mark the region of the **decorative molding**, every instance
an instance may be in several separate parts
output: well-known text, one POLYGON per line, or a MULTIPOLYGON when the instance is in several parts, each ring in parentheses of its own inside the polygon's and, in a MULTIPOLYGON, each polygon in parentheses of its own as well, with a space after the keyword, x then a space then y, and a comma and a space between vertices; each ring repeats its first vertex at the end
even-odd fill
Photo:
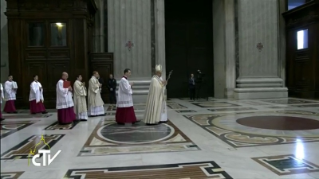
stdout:
POLYGON ((309 14, 303 17, 294 19, 289 19, 287 24, 288 25, 286 26, 290 28, 302 23, 310 23, 315 21, 319 21, 319 16, 318 14, 314 14, 314 12, 310 12, 309 14))

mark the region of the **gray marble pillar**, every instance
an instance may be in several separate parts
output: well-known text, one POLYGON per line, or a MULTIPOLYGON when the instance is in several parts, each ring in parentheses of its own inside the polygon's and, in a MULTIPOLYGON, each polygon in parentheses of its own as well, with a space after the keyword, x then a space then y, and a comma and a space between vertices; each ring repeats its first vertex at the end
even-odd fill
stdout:
POLYGON ((164 79, 166 76, 165 49, 165 4, 164 6, 165 0, 155 0, 155 48, 156 64, 161 64, 163 68, 162 75, 164 79))
POLYGON ((234 94, 236 74, 235 67, 235 8, 234 10, 235 5, 234 0, 213 0, 213 31, 214 55, 214 98, 232 98, 234 94))
POLYGON ((257 1, 245 0, 237 0, 238 30, 236 34, 238 37, 238 56, 237 60, 238 68, 238 74, 236 82, 236 87, 234 95, 236 99, 268 98, 287 97, 287 88, 284 87, 284 80, 282 77, 281 69, 283 66, 279 65, 283 56, 281 56, 279 46, 280 42, 279 17, 280 17, 278 0, 257 1), (262 44, 260 49, 256 48, 258 43, 262 44))
POLYGON ((94 33, 94 39, 93 37, 94 43, 94 52, 96 53, 100 53, 104 52, 104 36, 107 34, 104 34, 104 0, 96 0, 96 2, 98 10, 96 14, 95 15, 94 33))
MULTIPOLYGON (((8 52, 8 43, 7 18, 4 14, 4 13, 6 10, 7 5, 5 0, 1 0, 1 12, 0 10, 1 16, 1 83, 4 83, 7 78, 9 74, 9 69, 8 52)), ((4 106, 3 104, 2 106, 4 106)))
POLYGON ((120 78, 123 74, 123 70, 126 68, 130 68, 132 71, 132 75, 131 79, 142 80, 149 80, 152 74, 152 70, 151 57, 151 0, 108 0, 108 52, 114 52, 114 69, 115 77, 120 78), (127 44, 130 40, 133 44, 132 48, 129 51, 127 44))

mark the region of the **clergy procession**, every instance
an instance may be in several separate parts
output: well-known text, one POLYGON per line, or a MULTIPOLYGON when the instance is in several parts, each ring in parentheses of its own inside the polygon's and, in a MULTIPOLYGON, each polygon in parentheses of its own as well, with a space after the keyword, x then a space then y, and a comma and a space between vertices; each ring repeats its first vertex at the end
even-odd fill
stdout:
MULTIPOLYGON (((87 121, 91 117, 105 116, 104 103, 101 96, 102 85, 99 81, 100 77, 98 71, 93 71, 92 76, 89 81, 88 89, 82 79, 81 75, 76 76, 76 81, 72 85, 67 72, 63 72, 60 79, 56 85, 56 100, 57 120, 60 125, 67 125, 72 123, 75 121, 87 121), (88 102, 86 100, 88 96, 88 102)), ((136 117, 134 110, 133 97, 133 83, 128 81, 128 79, 131 75, 131 70, 127 68, 124 72, 123 76, 118 84, 117 98, 116 95, 117 82, 110 73, 110 78, 108 82, 108 88, 110 92, 110 103, 116 103, 116 109, 115 120, 118 125, 133 124, 140 121, 136 117)), ((143 122, 147 125, 155 125, 167 122, 166 93, 166 89, 167 81, 163 80, 162 75, 162 65, 156 65, 155 70, 155 75, 152 77, 146 102, 146 107, 143 122)), ((33 114, 48 114, 44 105, 44 91, 42 86, 38 79, 38 75, 34 75, 33 80, 30 85, 29 103, 30 113, 33 114)), ((0 105, 5 101, 4 112, 7 113, 18 113, 15 106, 16 95, 18 90, 17 82, 13 81, 13 76, 9 75, 8 79, 3 85, 0 83, 1 96, 0 105)), ((1 121, 4 119, 0 110, 0 115, 1 121)))

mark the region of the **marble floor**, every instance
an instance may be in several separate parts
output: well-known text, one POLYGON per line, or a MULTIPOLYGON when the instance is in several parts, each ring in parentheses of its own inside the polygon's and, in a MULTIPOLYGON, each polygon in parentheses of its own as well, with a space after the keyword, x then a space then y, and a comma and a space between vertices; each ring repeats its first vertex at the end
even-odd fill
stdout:
MULTIPOLYGON (((233 100, 208 98, 208 100, 191 101, 187 99, 171 99, 167 101, 169 123, 152 126, 147 126, 142 122, 132 125, 118 126, 114 121, 116 107, 112 105, 104 105, 108 116, 91 118, 86 122, 78 122, 68 125, 59 125, 56 121, 57 114, 53 110, 47 115, 29 115, 26 110, 22 110, 17 114, 4 114, 5 120, 1 122, 1 179, 111 179, 202 179, 206 178, 243 179, 319 179, 319 101, 293 98, 249 100, 233 100), (40 149, 46 149, 51 151, 51 160, 56 152, 61 151, 49 165, 37 167, 32 164, 32 156, 36 155, 40 149)), ((142 119, 145 104, 134 104, 137 118, 142 119)), ((45 155, 40 154, 35 161, 39 163, 46 159, 45 155)))

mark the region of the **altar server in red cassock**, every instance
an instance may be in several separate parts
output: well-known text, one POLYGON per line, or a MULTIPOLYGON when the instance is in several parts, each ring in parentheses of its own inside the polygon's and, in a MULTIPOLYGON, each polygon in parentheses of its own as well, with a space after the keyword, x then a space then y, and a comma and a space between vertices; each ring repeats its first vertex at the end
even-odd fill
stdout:
POLYGON ((2 85, 0 82, 0 121, 4 120, 3 116, 2 118, 1 107, 2 103, 4 100, 4 95, 3 90, 4 90, 2 85))
POLYGON ((58 112, 58 120, 60 124, 69 124, 73 122, 76 118, 76 116, 74 110, 74 105, 72 97, 72 88, 69 81, 67 81, 68 77, 68 73, 64 72, 62 74, 62 79, 59 80, 56 86, 56 108, 58 112))
POLYGON ((4 109, 4 112, 9 113, 17 113, 15 106, 16 95, 18 87, 16 82, 14 81, 13 80, 13 76, 11 75, 9 75, 7 80, 4 85, 4 94, 6 102, 4 109))
POLYGON ((136 118, 133 106, 133 102, 132 95, 133 94, 132 87, 133 83, 128 83, 130 82, 126 79, 131 75, 131 73, 130 69, 125 69, 124 71, 124 75, 120 81, 119 80, 118 95, 117 105, 116 116, 116 121, 118 124, 133 123, 133 124, 137 121, 136 118))
POLYGON ((45 114, 47 113, 45 107, 43 103, 44 101, 43 93, 43 89, 41 84, 38 80, 38 76, 36 75, 34 76, 34 80, 30 85, 30 92, 29 96, 30 106, 30 112, 31 114, 35 114, 40 113, 45 114))

